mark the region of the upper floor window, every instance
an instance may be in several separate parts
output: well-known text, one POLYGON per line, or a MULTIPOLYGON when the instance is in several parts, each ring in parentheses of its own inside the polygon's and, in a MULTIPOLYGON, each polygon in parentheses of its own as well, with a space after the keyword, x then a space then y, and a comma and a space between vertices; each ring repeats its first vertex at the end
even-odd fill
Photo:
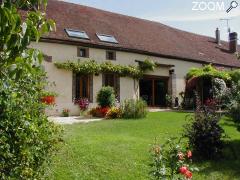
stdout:
POLYGON ((83 57, 88 58, 89 56, 89 49, 88 48, 78 47, 77 50, 77 56, 79 57, 83 57))
POLYGON ((110 35, 100 34, 96 34, 97 36, 100 40, 100 41, 112 43, 118 43, 118 42, 114 36, 110 35))
POLYGON ((106 59, 109 60, 116 60, 116 52, 114 51, 106 51, 106 59))
POLYGON ((69 37, 77 38, 84 39, 89 39, 89 37, 85 31, 74 30, 70 29, 65 29, 66 32, 69 37))

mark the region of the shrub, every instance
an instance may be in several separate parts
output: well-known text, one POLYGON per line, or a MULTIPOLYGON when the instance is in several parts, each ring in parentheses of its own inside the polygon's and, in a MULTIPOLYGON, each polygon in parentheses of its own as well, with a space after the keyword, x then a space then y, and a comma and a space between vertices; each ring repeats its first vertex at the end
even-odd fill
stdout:
POLYGON ((175 138, 170 138, 162 145, 154 145, 151 150, 152 157, 153 161, 150 165, 152 169, 151 174, 155 179, 192 179, 192 172, 194 171, 198 171, 198 168, 194 167, 191 166, 192 162, 192 153, 190 149, 184 148, 180 145, 180 141, 175 138))
POLYGON ((148 111, 147 110, 147 106, 146 102, 140 99, 139 100, 129 99, 127 100, 125 100, 122 104, 121 102, 121 107, 122 117, 127 119, 131 118, 135 118, 135 119, 139 118, 143 118, 146 117, 148 111))
POLYGON ((97 108, 93 108, 89 111, 90 112, 88 113, 94 117, 104 118, 108 112, 109 110, 109 108, 107 107, 95 107, 97 108))
MULTIPOLYGON (((0 31, 1 36, 0 61, 0 150, 0 179, 44 179, 44 175, 46 170, 46 166, 49 162, 58 142, 60 141, 59 128, 49 121, 44 112, 46 105, 41 102, 41 98, 45 96, 44 88, 47 84, 46 80, 46 76, 41 67, 41 62, 44 56, 39 51, 31 48, 29 43, 33 40, 38 41, 43 34, 50 31, 54 26, 53 21, 47 20, 43 11, 43 6, 47 1, 36 0, 34 1, 24 1, 20 0, 15 2, 5 1, 1 1, 0 12, 1 16, 0 31), (26 9, 23 20, 21 18, 19 9, 26 9)), ((53 102, 48 98, 47 102, 53 102)))
POLYGON ((109 119, 114 119, 121 118, 122 117, 122 113, 120 108, 114 107, 112 107, 108 112, 106 115, 106 118, 109 119))
POLYGON ((112 87, 108 86, 106 87, 102 87, 98 93, 97 96, 97 101, 99 106, 102 107, 110 107, 114 106, 115 100, 115 96, 114 89, 112 87))
POLYGON ((237 83, 233 82, 232 87, 233 88, 229 88, 226 92, 224 97, 226 105, 228 112, 228 114, 227 114, 235 123, 237 127, 238 131, 240 131, 240 81, 237 83))
POLYGON ((200 108, 198 102, 197 109, 194 115, 187 116, 187 120, 189 117, 190 123, 184 126, 185 130, 184 135, 188 138, 189 144, 193 150, 193 152, 203 159, 211 159, 221 155, 223 147, 223 142, 222 138, 224 137, 224 131, 219 124, 220 118, 222 117, 215 112, 215 108, 213 107, 209 108, 211 107, 200 108))
POLYGON ((173 103, 173 99, 172 95, 166 94, 165 99, 166 99, 166 103, 167 107, 172 107, 173 103))

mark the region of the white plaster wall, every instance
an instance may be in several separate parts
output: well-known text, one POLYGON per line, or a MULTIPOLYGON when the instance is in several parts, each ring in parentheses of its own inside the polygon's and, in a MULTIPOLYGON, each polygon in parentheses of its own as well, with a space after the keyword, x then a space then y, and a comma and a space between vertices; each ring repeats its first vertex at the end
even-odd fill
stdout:
MULTIPOLYGON (((56 99, 57 106, 47 111, 49 115, 60 115, 63 108, 69 108, 73 116, 79 114, 78 107, 72 103, 72 72, 56 68, 53 63, 48 62, 44 62, 45 69, 47 73, 49 82, 54 82, 57 86, 47 87, 51 90, 56 91, 59 95, 56 99)), ((156 62, 160 64, 169 64, 174 65, 175 72, 177 80, 177 87, 176 91, 177 95, 181 92, 185 90, 185 76, 189 69, 193 67, 201 67, 203 64, 177 60, 157 57, 149 56, 133 53, 117 51, 116 58, 118 60, 110 62, 117 64, 131 65, 135 65, 139 64, 134 60, 143 61, 147 58, 156 62)), ((77 57, 77 46, 52 43, 39 42, 41 43, 32 43, 31 47, 41 50, 45 55, 52 56, 53 62, 60 61, 58 62, 63 62, 67 60, 86 60, 85 58, 81 58, 77 57)), ((134 79, 126 77, 120 77, 120 94, 121 100, 128 98, 135 98, 136 94, 139 90, 134 89, 134 79)), ((89 58, 101 62, 106 61, 106 51, 103 49, 89 48, 89 58)), ((95 99, 98 91, 102 85, 102 76, 93 76, 93 95, 94 103, 90 106, 96 106, 96 101, 95 99)), ((156 68, 154 72, 146 72, 150 75, 165 76, 169 76, 169 68, 165 67, 156 68)), ((135 85, 138 86, 136 81, 135 85)))

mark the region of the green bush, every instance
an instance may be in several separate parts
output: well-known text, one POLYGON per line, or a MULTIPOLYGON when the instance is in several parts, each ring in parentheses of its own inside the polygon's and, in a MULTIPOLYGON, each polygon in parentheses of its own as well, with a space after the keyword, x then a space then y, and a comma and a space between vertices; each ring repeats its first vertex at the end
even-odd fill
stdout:
POLYGON ((146 117, 148 111, 147 110, 147 106, 146 102, 141 99, 137 100, 131 99, 127 99, 129 100, 125 100, 122 104, 121 102, 121 107, 122 117, 128 119, 133 118, 135 119, 142 118, 146 117))
POLYGON ((226 102, 226 106, 228 111, 227 115, 234 121, 236 125, 238 130, 240 131, 240 81, 237 82, 232 84, 232 88, 229 88, 226 92, 224 96, 224 98, 226 102))
POLYGON ((222 154, 223 146, 224 131, 220 125, 219 124, 220 119, 220 115, 215 112, 215 110, 209 107, 206 107, 206 108, 196 111, 194 115, 189 115, 190 119, 190 123, 186 125, 185 126, 185 137, 187 137, 190 146, 193 150, 194 154, 196 154, 199 158, 204 159, 212 159, 218 157, 222 154))
POLYGON ((97 96, 97 101, 99 106, 102 107, 110 107, 114 106, 115 102, 115 93, 113 88, 109 86, 105 87, 102 87, 98 93, 97 96))
POLYGON ((38 40, 42 36, 44 32, 49 32, 53 27, 54 22, 46 20, 44 13, 40 13, 36 7, 42 7, 42 3, 46 3, 46 1, 38 0, 27 1, 19 0, 12 3, 9 1, 1 1, 0 12, 1 16, 0 27, 0 32, 1 36, 0 41, 0 118, 1 121, 0 126, 0 179, 43 179, 46 171, 46 166, 51 159, 51 156, 55 150, 56 146, 60 139, 59 130, 53 123, 48 121, 47 117, 44 113, 46 105, 41 102, 42 97, 46 95, 44 88, 47 82, 45 82, 46 76, 41 67, 41 63, 43 56, 39 51, 29 48, 30 43, 33 39, 38 40), (26 12, 24 20, 26 26, 24 26, 18 11, 19 8, 31 9, 31 11, 26 12))

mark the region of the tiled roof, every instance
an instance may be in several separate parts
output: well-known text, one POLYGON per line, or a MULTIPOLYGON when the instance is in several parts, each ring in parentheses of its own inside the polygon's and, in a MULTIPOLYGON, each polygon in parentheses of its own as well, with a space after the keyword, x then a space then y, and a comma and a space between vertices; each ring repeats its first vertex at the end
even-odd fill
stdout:
POLYGON ((230 66, 236 67, 240 67, 240 61, 238 61, 235 54, 229 52, 228 43, 223 41, 221 46, 217 45, 214 38, 199 35, 179 30, 162 24, 157 22, 150 21, 128 16, 105 11, 85 6, 59 1, 49 0, 47 10, 48 17, 55 20, 57 27, 57 31, 49 34, 46 38, 49 40, 57 40, 66 42, 86 44, 94 46, 100 46, 136 52, 146 54, 186 60, 230 66), (90 40, 86 40, 68 37, 64 29, 66 28, 85 31, 90 38, 90 40), (117 44, 106 43, 102 42, 97 38, 96 33, 113 35, 119 43, 117 44))

